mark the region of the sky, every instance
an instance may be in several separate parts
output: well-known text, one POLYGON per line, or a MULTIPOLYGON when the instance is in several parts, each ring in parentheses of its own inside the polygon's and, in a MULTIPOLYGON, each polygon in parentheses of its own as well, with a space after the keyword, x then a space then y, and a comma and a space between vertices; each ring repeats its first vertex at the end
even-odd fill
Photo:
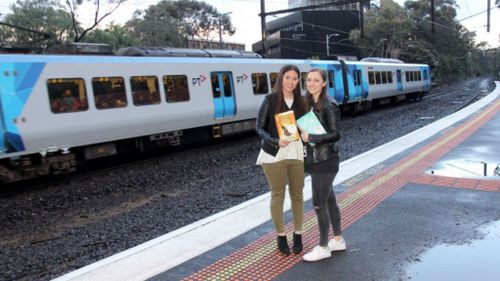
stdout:
MULTIPOLYGON (((247 50, 251 50, 251 45, 261 39, 261 27, 259 14, 261 10, 260 5, 260 0, 204 0, 209 4, 217 8, 220 13, 229 13, 232 22, 236 29, 236 33, 232 36, 222 36, 225 42, 241 43, 245 44, 247 50)), ((492 8, 490 16, 490 32, 486 33, 486 19, 487 0, 455 0, 459 6, 457 19, 470 31, 476 31, 476 42, 487 41, 491 47, 499 47, 500 35, 500 9, 494 7, 495 0, 490 0, 492 8)), ((114 13, 104 24, 113 21, 117 23, 123 23, 131 18, 133 12, 138 9, 144 9, 153 4, 157 3, 160 0, 129 0, 114 13)), ((265 0, 266 12, 287 9, 288 4, 288 0, 265 0)), ((0 0, 0 18, 10 11, 9 6, 15 2, 15 0, 0 0)), ((402 6, 405 0, 394 0, 402 6)), ((79 21, 90 23, 83 16, 79 21)), ((266 18, 267 22, 276 18, 271 16, 266 18)), ((371 2, 379 6, 380 0, 371 2)), ((218 40, 218 36, 215 36, 214 40, 218 40)))

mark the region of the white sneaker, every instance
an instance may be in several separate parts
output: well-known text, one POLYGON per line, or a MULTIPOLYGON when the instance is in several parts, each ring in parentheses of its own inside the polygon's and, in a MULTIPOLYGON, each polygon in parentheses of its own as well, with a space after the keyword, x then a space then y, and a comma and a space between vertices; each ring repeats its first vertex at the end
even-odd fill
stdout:
POLYGON ((346 243, 344 239, 343 239, 340 241, 336 241, 335 239, 331 239, 328 243, 328 247, 330 250, 331 251, 341 251, 346 250, 346 243))
POLYGON ((304 261, 310 261, 308 262, 316 261, 327 258, 331 257, 331 253, 328 247, 322 248, 324 247, 319 246, 315 246, 312 251, 308 253, 303 256, 304 261))

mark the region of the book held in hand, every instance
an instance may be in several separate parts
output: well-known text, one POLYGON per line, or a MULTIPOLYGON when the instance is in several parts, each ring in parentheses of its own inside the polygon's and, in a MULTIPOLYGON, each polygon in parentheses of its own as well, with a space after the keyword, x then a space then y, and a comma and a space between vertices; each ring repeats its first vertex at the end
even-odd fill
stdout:
POLYGON ((289 141, 295 141, 299 140, 299 135, 296 121, 294 113, 292 110, 277 114, 274 114, 276 125, 280 139, 283 139, 289 141))
POLYGON ((298 127, 310 134, 326 134, 326 131, 322 125, 313 111, 310 111, 297 120, 298 127))

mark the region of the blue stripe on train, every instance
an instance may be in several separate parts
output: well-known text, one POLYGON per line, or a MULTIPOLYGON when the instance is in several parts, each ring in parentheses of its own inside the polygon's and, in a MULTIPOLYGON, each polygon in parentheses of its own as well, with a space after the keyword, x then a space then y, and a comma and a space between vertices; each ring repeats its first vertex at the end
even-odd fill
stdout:
POLYGON ((25 147, 22 138, 14 120, 18 120, 21 116, 24 107, 27 101, 33 92, 33 88, 39 77, 46 63, 1 63, 0 70, 4 75, 0 75, 0 87, 1 111, 3 122, 3 129, 5 134, 5 138, 3 142, 4 147, 10 152, 24 151, 25 147))

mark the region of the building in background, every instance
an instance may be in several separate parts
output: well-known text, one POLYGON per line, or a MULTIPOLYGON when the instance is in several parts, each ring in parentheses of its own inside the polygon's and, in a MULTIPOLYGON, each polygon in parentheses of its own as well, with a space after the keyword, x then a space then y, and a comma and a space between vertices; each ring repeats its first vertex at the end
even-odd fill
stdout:
MULTIPOLYGON (((288 9, 295 8, 323 4, 335 2, 331 0, 288 0, 288 9)), ((337 6, 332 6, 318 9, 321 10, 359 10, 358 5, 357 3, 353 3, 349 4, 344 4, 337 6)))
MULTIPOLYGON (((351 30, 359 27, 359 7, 357 3, 337 6, 331 6, 314 10, 297 12, 266 23, 266 51, 264 55, 262 52, 263 48, 262 41, 257 42, 252 45, 252 50, 257 53, 269 58, 314 59, 355 59, 360 55, 359 50, 348 40, 351 30)), ((321 0, 289 0, 289 8, 292 8, 315 5, 326 3, 331 3, 331 1, 321 0)))

